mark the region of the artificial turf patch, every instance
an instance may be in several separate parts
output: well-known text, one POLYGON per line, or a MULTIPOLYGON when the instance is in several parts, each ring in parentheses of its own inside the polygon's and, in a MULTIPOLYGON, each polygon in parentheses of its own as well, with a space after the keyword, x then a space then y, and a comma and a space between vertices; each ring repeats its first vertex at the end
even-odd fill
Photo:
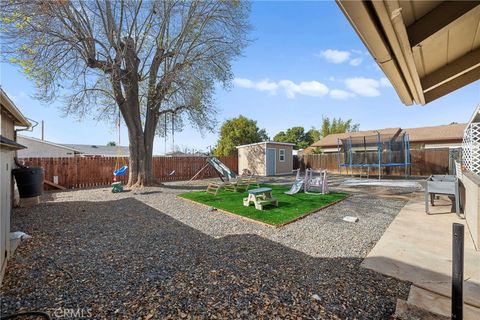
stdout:
POLYGON ((216 196, 207 193, 203 191, 197 191, 180 194, 179 197, 187 199, 225 211, 268 224, 274 226, 280 226, 319 210, 335 202, 342 200, 349 195, 345 193, 333 192, 325 195, 315 194, 306 194, 302 192, 292 195, 287 195, 283 193, 289 190, 289 187, 276 185, 262 185, 262 187, 268 187, 272 189, 272 196, 278 200, 278 207, 272 206, 265 206, 263 211, 257 210, 252 203, 249 207, 243 206, 243 198, 248 196, 248 192, 228 192, 221 189, 216 196))

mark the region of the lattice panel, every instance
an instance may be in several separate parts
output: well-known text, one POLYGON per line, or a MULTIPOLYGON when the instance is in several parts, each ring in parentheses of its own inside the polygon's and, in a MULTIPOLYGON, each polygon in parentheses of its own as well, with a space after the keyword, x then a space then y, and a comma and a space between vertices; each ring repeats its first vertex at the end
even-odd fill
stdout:
POLYGON ((463 141, 462 146, 462 161, 466 169, 480 176, 480 123, 470 123, 468 127, 465 129, 463 141))

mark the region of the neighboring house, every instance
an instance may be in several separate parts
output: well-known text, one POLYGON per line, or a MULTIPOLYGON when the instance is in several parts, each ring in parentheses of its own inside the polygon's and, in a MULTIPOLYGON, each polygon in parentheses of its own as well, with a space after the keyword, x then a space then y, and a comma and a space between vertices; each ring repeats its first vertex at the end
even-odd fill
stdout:
POLYGON ((17 141, 21 144, 27 146, 27 149, 21 150, 17 153, 19 158, 56 157, 72 157, 79 156, 81 152, 79 150, 69 147, 65 145, 55 143, 48 141, 26 136, 18 135, 17 141))
POLYGON ((362 131, 347 133, 331 134, 314 143, 310 147, 306 148, 305 153, 307 154, 311 153, 314 149, 318 148, 324 153, 330 153, 338 151, 338 144, 342 142, 338 139, 344 139, 350 137, 361 137, 375 135, 379 133, 383 136, 389 135, 393 137, 397 136, 401 133, 402 129, 400 128, 385 128, 387 129, 372 130, 362 131))
POLYGON ((1 107, 0 116, 1 129, 0 142, 0 198, 0 276, 0 286, 7 262, 11 255, 10 242, 10 223, 11 211, 13 200, 13 181, 12 170, 15 166, 14 158, 16 157, 16 151, 26 147, 16 142, 16 133, 15 126, 26 127, 31 127, 30 123, 22 114, 15 105, 8 97, 4 91, 0 88, 0 103, 1 107))
POLYGON ((169 152, 165 154, 165 156, 174 157, 203 157, 208 155, 205 153, 199 152, 191 153, 179 151, 174 151, 176 152, 169 152))
POLYGON ((28 149, 18 151, 18 158, 57 157, 89 157, 102 156, 107 157, 122 156, 129 157, 129 148, 124 146, 119 147, 115 146, 83 145, 85 144, 60 144, 27 136, 19 135, 17 140, 20 144, 25 145, 28 149))
POLYGON ((349 137, 359 137, 376 135, 379 133, 383 136, 390 136, 393 138, 398 136, 404 132, 408 133, 410 144, 410 150, 419 149, 446 148, 461 147, 464 131, 467 124, 451 124, 449 125, 444 125, 427 127, 411 128, 404 129, 400 128, 390 128, 375 130, 371 130, 347 133, 333 134, 327 136, 316 142, 306 149, 306 153, 311 153, 318 148, 324 153, 338 152, 338 144, 341 144, 341 140, 349 137))
POLYGON ((405 129, 409 136, 410 144, 411 149, 421 149, 446 148, 461 147, 463 137, 467 124, 463 123, 464 124, 453 124, 428 127, 410 128, 405 129))
POLYGON ((270 176, 286 174, 291 174, 293 169, 293 148, 294 144, 290 143, 276 142, 262 142, 245 145, 241 145, 236 147, 238 151, 238 167, 239 173, 242 173, 244 169, 247 169, 256 175, 265 176, 270 176))
POLYGON ((65 144, 63 145, 80 151, 81 156, 88 157, 100 156, 107 157, 113 157, 118 156, 129 157, 129 147, 125 146, 110 146, 77 144, 65 144))

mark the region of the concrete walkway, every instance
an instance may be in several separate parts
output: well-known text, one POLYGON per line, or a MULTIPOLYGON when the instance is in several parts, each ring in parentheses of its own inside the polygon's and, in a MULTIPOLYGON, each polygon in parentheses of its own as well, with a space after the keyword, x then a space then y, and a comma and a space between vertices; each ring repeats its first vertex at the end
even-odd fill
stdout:
MULTIPOLYGON (((438 200, 439 205, 431 207, 432 215, 425 214, 423 194, 417 193, 404 207, 363 262, 361 266, 399 279, 409 281, 413 283, 408 302, 437 313, 450 316, 452 240, 452 223, 464 223, 466 222, 450 212, 451 204, 447 199, 438 200)), ((465 270, 464 299, 465 303, 464 314, 465 319, 480 319, 480 251, 476 251, 467 227, 465 229, 465 270)))

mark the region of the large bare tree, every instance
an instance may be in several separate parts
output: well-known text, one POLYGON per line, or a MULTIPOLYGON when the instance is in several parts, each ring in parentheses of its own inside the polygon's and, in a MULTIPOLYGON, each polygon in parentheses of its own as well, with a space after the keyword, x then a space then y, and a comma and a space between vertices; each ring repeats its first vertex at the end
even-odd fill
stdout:
POLYGON ((58 98, 64 99, 65 112, 82 116, 90 114, 100 118, 110 117, 119 111, 128 129, 130 151, 129 186, 141 186, 153 183, 152 166, 153 140, 163 120, 175 118, 179 121, 188 121, 192 126, 211 130, 215 122, 215 110, 213 98, 214 87, 218 83, 228 86, 232 77, 231 63, 247 44, 249 3, 242 1, 180 1, 105 0, 71 1, 67 0, 45 1, 6 0, 0 1, 2 57, 20 65, 24 71, 35 83, 38 89, 37 97, 48 102, 58 98))

